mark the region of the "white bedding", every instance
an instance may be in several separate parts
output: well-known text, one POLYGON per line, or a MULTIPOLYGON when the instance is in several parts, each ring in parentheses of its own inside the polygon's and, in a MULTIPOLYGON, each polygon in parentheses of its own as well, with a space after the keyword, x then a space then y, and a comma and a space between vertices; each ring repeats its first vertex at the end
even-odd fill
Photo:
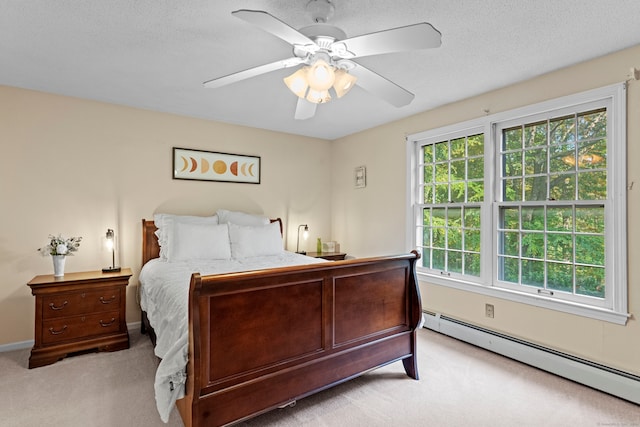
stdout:
POLYGON ((166 423, 176 400, 183 397, 188 353, 188 296, 191 274, 198 271, 202 276, 207 275, 324 262, 324 260, 305 256, 290 252, 282 252, 277 255, 260 256, 240 259, 233 258, 222 260, 198 260, 171 262, 154 259, 144 265, 139 276, 140 284, 141 307, 147 314, 150 325, 154 328, 157 338, 155 353, 161 360, 156 373, 155 392, 157 407, 162 420, 166 423))

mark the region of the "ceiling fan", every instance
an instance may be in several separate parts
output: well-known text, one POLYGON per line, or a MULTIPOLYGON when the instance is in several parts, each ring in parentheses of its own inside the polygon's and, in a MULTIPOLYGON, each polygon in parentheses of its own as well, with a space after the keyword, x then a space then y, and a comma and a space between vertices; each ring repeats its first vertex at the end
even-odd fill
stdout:
POLYGON ((330 88, 338 98, 346 94, 355 84, 395 106, 399 107, 409 104, 415 96, 405 89, 354 61, 355 58, 398 52, 439 47, 441 43, 441 34, 432 26, 426 22, 386 30, 349 38, 340 28, 326 23, 333 14, 334 7, 330 0, 312 0, 306 5, 316 24, 297 30, 267 12, 258 10, 235 10, 232 15, 260 28, 291 44, 293 48, 293 57, 249 69, 204 82, 204 86, 208 88, 220 87, 280 69, 301 66, 298 70, 283 80, 289 89, 298 96, 295 119, 302 120, 313 117, 318 104, 327 102, 331 99, 330 88))

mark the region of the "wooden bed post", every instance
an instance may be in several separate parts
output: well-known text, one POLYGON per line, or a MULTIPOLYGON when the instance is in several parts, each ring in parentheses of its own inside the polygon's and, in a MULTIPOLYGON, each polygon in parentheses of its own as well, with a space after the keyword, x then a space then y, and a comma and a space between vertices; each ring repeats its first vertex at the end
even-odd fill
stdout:
POLYGON ((406 374, 415 380, 419 380, 417 360, 417 341, 416 332, 422 320, 422 315, 421 298, 418 279, 417 280, 416 265, 421 256, 420 253, 415 250, 410 251, 417 257, 411 261, 412 266, 410 270, 409 287, 411 294, 410 299, 411 303, 412 331, 413 337, 411 341, 412 349, 411 348, 412 356, 403 359, 403 364, 406 374))
MULTIPOLYGON (((200 310, 189 310, 189 352, 187 366, 187 378, 185 386, 185 397, 175 402, 185 427, 195 427, 199 426, 199 420, 193 418, 194 406, 198 401, 195 393, 201 389, 201 375, 196 374, 200 372, 199 365, 201 362, 201 347, 200 340, 196 336, 194 325, 200 324, 200 310)), ((193 273, 190 281, 189 305, 198 304, 202 282, 200 273, 193 273)))

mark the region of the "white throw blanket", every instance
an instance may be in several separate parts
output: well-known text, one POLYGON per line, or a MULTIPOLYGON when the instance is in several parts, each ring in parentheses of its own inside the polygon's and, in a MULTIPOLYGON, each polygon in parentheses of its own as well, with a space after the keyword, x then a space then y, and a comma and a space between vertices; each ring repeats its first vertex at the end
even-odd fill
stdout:
POLYGON ((139 276, 141 285, 140 296, 141 309, 145 311, 157 337, 155 353, 161 360, 156 373, 155 384, 155 394, 157 406, 161 419, 166 423, 176 400, 184 397, 188 351, 188 298, 191 273, 198 272, 203 276, 208 275, 325 262, 321 259, 312 258, 290 252, 282 252, 281 254, 240 259, 206 261, 202 260, 175 262, 166 262, 159 259, 153 259, 144 265, 139 276))

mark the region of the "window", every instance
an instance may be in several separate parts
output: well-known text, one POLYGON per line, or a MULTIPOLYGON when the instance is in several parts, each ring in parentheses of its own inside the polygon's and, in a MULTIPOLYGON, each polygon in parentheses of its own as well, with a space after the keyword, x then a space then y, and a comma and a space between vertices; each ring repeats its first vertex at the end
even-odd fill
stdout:
POLYGON ((410 213, 412 242, 423 253, 418 273, 424 278, 437 283, 619 323, 626 323, 626 220, 625 123, 626 117, 624 84, 605 88, 411 136, 408 141, 411 197, 410 213))
POLYGON ((420 232, 419 246, 422 251, 422 266, 432 270, 480 277, 480 258, 481 206, 484 199, 484 154, 485 146, 483 133, 474 133, 471 132, 423 145, 420 150, 423 163, 419 165, 423 175, 419 182, 424 201, 420 206, 422 221, 418 228, 420 232))
POLYGON ((607 108, 584 112, 584 107, 574 114, 516 125, 498 124, 496 133, 500 139, 500 168, 498 173, 500 194, 498 206, 497 249, 498 280, 506 287, 513 285, 534 287, 536 292, 552 294, 562 292, 564 298, 580 301, 579 296, 595 297, 591 304, 599 305, 605 301, 605 203, 607 199, 607 108))

